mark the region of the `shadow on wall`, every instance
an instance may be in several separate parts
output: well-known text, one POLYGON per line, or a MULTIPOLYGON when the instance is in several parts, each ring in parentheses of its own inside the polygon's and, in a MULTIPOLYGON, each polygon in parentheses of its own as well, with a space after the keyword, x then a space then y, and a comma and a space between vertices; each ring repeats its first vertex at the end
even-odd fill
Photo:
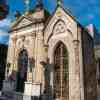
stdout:
POLYGON ((53 71, 53 64, 50 64, 49 59, 48 57, 46 62, 40 62, 40 64, 44 66, 44 71, 45 81, 45 85, 44 89, 45 87, 44 92, 44 96, 42 96, 42 99, 44 100, 48 99, 46 100, 51 100, 51 99, 53 95, 53 88, 51 84, 51 74, 53 71))
POLYGON ((1 59, 0 60, 0 90, 1 90, 3 85, 3 81, 5 78, 5 74, 6 64, 7 52, 8 46, 3 44, 0 44, 0 58, 3 58, 1 59))

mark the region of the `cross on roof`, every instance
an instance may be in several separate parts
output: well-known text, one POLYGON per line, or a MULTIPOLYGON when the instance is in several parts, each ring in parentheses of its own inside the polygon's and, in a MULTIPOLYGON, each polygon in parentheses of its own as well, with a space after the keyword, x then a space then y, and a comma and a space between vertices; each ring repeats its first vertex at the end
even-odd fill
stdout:
POLYGON ((29 11, 29 6, 30 0, 24 0, 25 7, 25 11, 29 11))
POLYGON ((37 0, 37 4, 38 6, 42 6, 43 4, 43 0, 37 0))
POLYGON ((62 2, 64 1, 60 0, 57 0, 57 5, 62 5, 62 2))

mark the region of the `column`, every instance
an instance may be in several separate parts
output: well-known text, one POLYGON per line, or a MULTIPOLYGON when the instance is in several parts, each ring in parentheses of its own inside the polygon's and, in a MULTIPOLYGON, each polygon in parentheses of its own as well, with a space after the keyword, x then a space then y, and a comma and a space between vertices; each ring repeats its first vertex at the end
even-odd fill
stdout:
POLYGON ((27 36, 26 39, 27 40, 23 42, 25 42, 25 47, 27 48, 28 52, 28 63, 27 76, 27 81, 25 83, 24 96, 25 94, 27 97, 27 99, 26 98, 25 96, 23 97, 24 99, 22 100, 27 100, 31 100, 31 96, 34 96, 32 95, 32 91, 33 77, 33 71, 35 66, 34 62, 35 63, 34 55, 35 43, 35 36, 33 32, 32 34, 27 36))
POLYGON ((13 38, 13 45, 14 43, 13 47, 14 51, 13 58, 13 70, 17 71, 15 70, 17 70, 16 61, 16 44, 17 38, 15 38, 17 37, 13 38))
POLYGON ((15 37, 10 39, 12 40, 10 41, 12 41, 10 45, 11 45, 9 49, 9 50, 8 54, 9 52, 8 57, 8 63, 10 63, 9 71, 8 76, 12 74, 13 71, 16 71, 16 42, 17 38, 15 37))
POLYGON ((35 52, 35 62, 36 60, 35 67, 35 75, 36 75, 35 79, 34 79, 36 83, 39 83, 43 86, 41 88, 43 89, 41 89, 43 93, 44 89, 44 69, 42 65, 40 63, 43 61, 45 61, 45 57, 44 48, 43 39, 43 35, 42 31, 37 31, 36 38, 35 52))
POLYGON ((100 58, 97 58, 96 63, 97 70, 96 75, 97 73, 97 100, 99 100, 100 98, 100 65, 99 67, 100 63, 100 58))
POLYGON ((33 82, 34 79, 33 78, 34 76, 33 75, 35 64, 35 58, 34 60, 35 52, 35 34, 33 34, 29 36, 30 41, 29 39, 30 42, 28 46, 29 58, 29 62, 28 60, 29 64, 28 62, 28 68, 27 81, 32 82, 33 82))
POLYGON ((79 52, 80 54, 79 49, 79 40, 75 40, 73 41, 74 45, 75 57, 75 69, 74 67, 75 70, 73 74, 74 74, 73 77, 74 77, 73 80, 74 78, 73 82, 75 83, 72 84, 74 88, 73 92, 72 90, 73 94, 72 100, 81 100, 81 95, 80 82, 80 63, 79 59, 80 61, 79 52))
POLYGON ((9 52, 8 57, 8 63, 6 69, 6 80, 4 80, 3 85, 3 91, 14 91, 16 87, 15 87, 16 73, 16 64, 15 66, 16 58, 15 60, 16 56, 15 52, 16 46, 16 38, 12 38, 11 41, 12 41, 10 45, 12 46, 9 46, 9 50, 8 54, 9 52), (10 58, 12 59, 9 59, 10 58), (10 61, 10 62, 9 63, 9 61, 10 61), (9 68, 9 69, 8 70, 8 68, 9 68), (8 79, 9 79, 9 80, 8 81, 8 79))

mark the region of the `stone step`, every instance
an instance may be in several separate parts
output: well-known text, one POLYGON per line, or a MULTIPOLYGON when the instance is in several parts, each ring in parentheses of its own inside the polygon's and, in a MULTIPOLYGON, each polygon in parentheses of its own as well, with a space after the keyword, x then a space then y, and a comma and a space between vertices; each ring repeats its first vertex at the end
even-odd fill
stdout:
POLYGON ((13 92, 7 91, 3 91, 2 94, 1 98, 2 97, 0 100, 40 100, 40 98, 35 96, 35 97, 28 96, 18 92, 13 92))
POLYGON ((9 91, 3 91, 2 94, 2 96, 6 98, 8 100, 23 100, 23 95, 24 94, 15 92, 9 91))
POLYGON ((0 96, 0 100, 7 100, 7 98, 2 96, 0 96))
POLYGON ((7 91, 3 91, 2 94, 3 97, 7 98, 7 100, 13 100, 13 96, 14 96, 12 92, 7 91))

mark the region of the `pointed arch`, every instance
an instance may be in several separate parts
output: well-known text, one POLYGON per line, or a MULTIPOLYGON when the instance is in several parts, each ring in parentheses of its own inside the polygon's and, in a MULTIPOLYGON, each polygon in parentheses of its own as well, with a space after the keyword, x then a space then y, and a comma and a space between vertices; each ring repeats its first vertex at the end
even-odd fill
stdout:
POLYGON ((57 99, 63 98, 63 100, 69 100, 69 75, 68 60, 68 52, 66 47, 63 42, 59 41, 56 46, 54 50, 54 75, 53 79, 54 93, 54 99, 56 99, 59 98, 57 99))
MULTIPOLYGON (((58 24, 63 25, 64 28, 67 26, 65 22, 61 19, 59 19, 59 21, 58 19, 54 25, 53 24, 52 32, 49 37, 47 41, 47 44, 54 33, 54 31, 56 27, 58 24)), ((60 29, 59 33, 63 33, 64 32, 60 29)), ((60 26, 59 26, 60 28, 62 27, 60 26)), ((64 31, 65 31, 65 30, 64 29, 64 31)))

